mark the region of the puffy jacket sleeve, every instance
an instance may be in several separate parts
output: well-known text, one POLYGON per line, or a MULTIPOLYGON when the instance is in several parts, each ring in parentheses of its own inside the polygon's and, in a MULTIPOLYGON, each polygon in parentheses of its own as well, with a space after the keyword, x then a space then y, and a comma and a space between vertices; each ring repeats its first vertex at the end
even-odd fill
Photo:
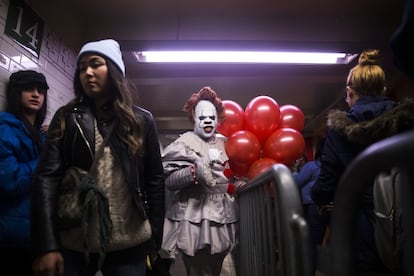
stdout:
POLYGON ((321 168, 319 176, 316 182, 312 188, 311 196, 313 201, 320 206, 333 203, 337 185, 346 167, 352 160, 356 154, 355 149, 347 141, 345 136, 332 129, 329 129, 321 158, 321 168))
POLYGON ((33 250, 35 255, 40 255, 47 252, 59 250, 56 231, 53 222, 56 199, 57 189, 63 174, 63 161, 61 147, 61 139, 58 139, 61 125, 60 114, 62 113, 60 109, 55 115, 49 127, 48 136, 33 178, 31 197, 31 230, 33 250))
POLYGON ((313 165, 311 160, 310 162, 308 162, 303 166, 299 172, 294 172, 293 175, 295 181, 298 187, 301 188, 307 184, 308 182, 312 180, 313 173, 312 168, 313 165))
POLYGON ((24 195, 29 193, 33 174, 38 162, 38 151, 33 147, 33 143, 28 135, 22 135, 22 133, 17 134, 16 129, 6 125, 1 125, 0 130, 0 197, 12 197, 24 195))

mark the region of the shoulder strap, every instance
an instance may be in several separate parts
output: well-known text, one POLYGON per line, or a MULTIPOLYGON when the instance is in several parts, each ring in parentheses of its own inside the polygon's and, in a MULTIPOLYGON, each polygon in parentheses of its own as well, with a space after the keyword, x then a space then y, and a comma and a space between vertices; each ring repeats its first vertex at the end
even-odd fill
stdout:
POLYGON ((98 161, 101 157, 103 153, 104 149, 104 148, 108 142, 111 135, 115 127, 116 122, 114 120, 111 125, 108 131, 105 136, 103 141, 98 151, 96 152, 95 157, 92 164, 90 169, 89 172, 91 174, 95 172, 98 161))

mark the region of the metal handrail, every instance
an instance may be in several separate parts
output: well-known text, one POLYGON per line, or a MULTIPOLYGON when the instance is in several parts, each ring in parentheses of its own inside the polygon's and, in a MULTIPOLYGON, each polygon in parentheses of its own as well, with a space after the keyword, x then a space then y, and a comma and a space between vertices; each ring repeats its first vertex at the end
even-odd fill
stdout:
POLYGON ((307 224, 304 218, 300 195, 290 170, 285 165, 276 164, 249 182, 244 188, 239 191, 240 209, 240 245, 238 271, 241 276, 271 275, 302 276, 312 275, 310 243, 307 224))
MULTIPOLYGON (((352 234, 355 226, 359 203, 357 202, 361 202, 363 193, 374 180, 378 173, 396 167, 404 171, 406 176, 412 172, 412 161, 414 157, 414 130, 406 133, 400 134, 373 144, 357 156, 344 173, 337 187, 335 198, 335 207, 331 219, 331 260, 332 266, 328 275, 343 276, 356 275, 355 249, 353 249, 352 234)), ((409 179, 401 183, 404 197, 403 202, 404 214, 412 214, 404 217, 406 230, 406 233, 414 233, 414 218, 413 214, 414 208, 414 187, 409 179)), ((414 239, 412 234, 407 236, 405 244, 405 255, 403 263, 404 275, 414 275, 412 263, 414 255, 414 239)))

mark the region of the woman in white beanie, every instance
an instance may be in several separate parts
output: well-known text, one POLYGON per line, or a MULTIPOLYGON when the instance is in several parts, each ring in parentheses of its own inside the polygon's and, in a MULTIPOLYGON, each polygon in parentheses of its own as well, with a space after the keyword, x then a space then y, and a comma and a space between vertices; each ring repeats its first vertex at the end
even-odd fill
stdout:
POLYGON ((87 43, 80 49, 74 81, 75 98, 56 112, 49 128, 48 138, 34 178, 32 204, 32 231, 33 247, 37 257, 32 268, 36 275, 94 275, 100 269, 105 276, 118 275, 145 275, 146 265, 146 256, 160 248, 164 215, 164 176, 155 124, 151 113, 132 104, 130 88, 125 77, 125 68, 119 44, 111 38, 87 43), (70 167, 76 166, 88 172, 106 135, 109 139, 97 163, 95 175, 91 182, 81 181, 78 202, 82 211, 80 221, 71 225, 63 225, 59 219, 59 207, 60 185, 65 172, 70 167))

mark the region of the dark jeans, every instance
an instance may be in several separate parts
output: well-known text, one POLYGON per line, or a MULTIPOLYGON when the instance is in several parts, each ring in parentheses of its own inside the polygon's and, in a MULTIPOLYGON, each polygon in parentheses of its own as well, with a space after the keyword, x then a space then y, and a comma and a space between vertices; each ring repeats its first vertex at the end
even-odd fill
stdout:
MULTIPOLYGON (((127 276, 131 275, 138 276, 146 276, 146 256, 134 256, 130 250, 123 250, 121 251, 107 253, 104 263, 101 269, 102 274, 105 276, 127 276)), ((63 251, 64 263, 64 276, 94 276, 98 270, 98 254, 91 254, 89 263, 87 265, 83 253, 71 251, 63 251)))
POLYGON ((317 246, 322 244, 325 232, 327 227, 329 223, 329 214, 327 213, 320 214, 318 206, 315 204, 305 204, 304 209, 305 217, 308 224, 310 239, 311 244, 312 258, 313 265, 315 268, 317 261, 317 246))

